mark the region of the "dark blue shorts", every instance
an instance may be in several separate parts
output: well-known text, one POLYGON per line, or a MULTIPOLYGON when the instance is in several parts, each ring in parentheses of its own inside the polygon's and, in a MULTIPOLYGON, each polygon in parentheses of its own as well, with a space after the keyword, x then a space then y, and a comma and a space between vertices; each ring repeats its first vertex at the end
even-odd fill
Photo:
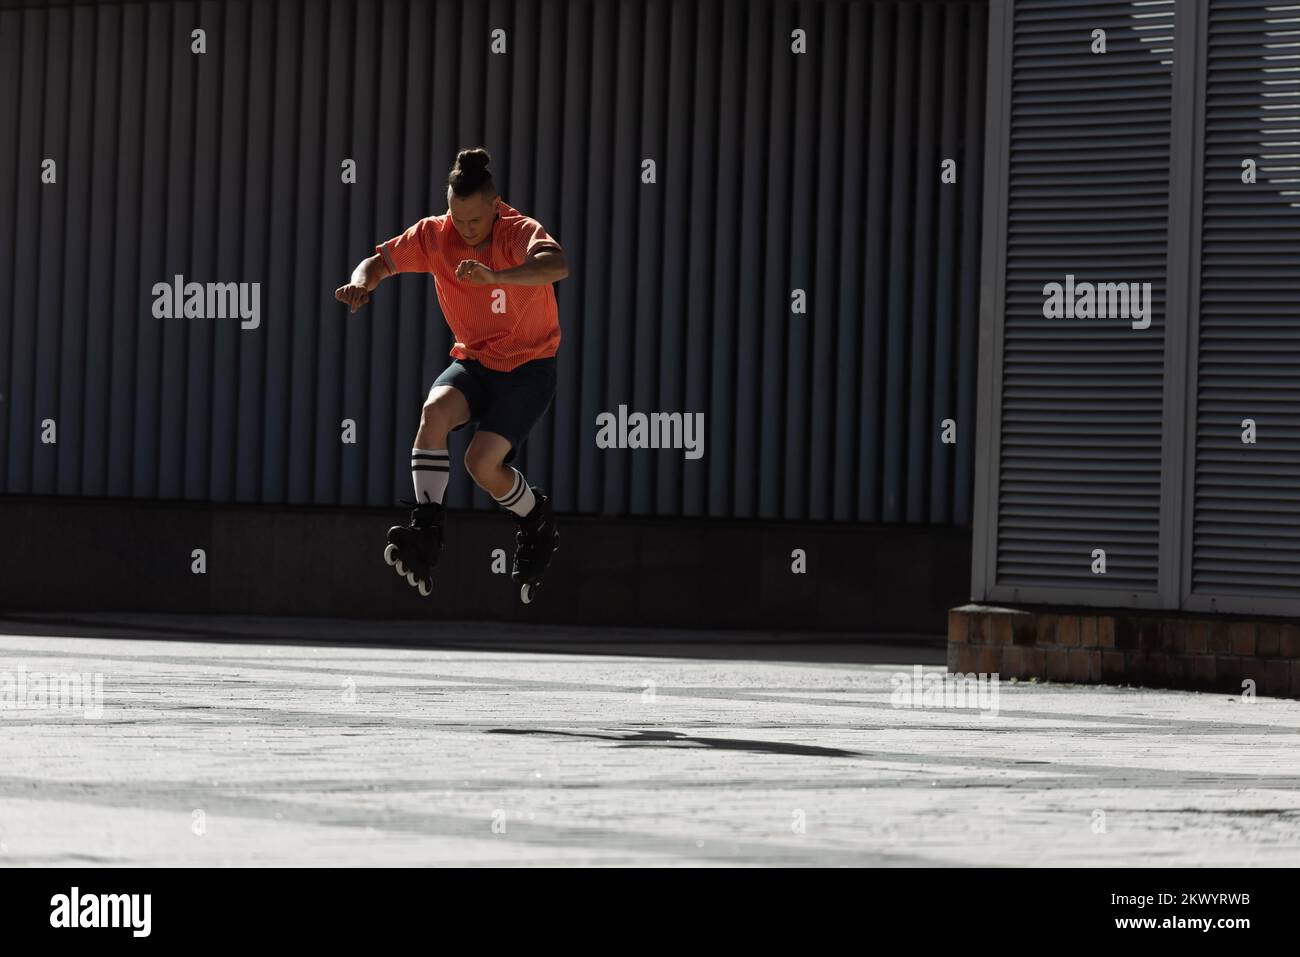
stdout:
POLYGON ((434 386, 453 386, 465 395, 470 410, 470 419, 466 424, 504 436, 512 445, 504 461, 511 462, 535 425, 551 406, 556 390, 556 357, 552 356, 527 362, 508 372, 492 370, 471 359, 455 359, 435 380, 434 386))

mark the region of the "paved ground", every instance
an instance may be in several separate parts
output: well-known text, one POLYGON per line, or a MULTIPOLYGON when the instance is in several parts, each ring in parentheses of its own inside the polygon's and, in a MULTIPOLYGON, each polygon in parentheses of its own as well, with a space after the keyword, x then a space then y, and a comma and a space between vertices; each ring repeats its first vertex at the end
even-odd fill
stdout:
POLYGON ((996 717, 971 709, 891 707, 891 677, 918 663, 942 672, 942 646, 790 644, 790 636, 769 636, 760 645, 718 643, 724 635, 440 625, 437 649, 401 645, 428 640, 432 625, 118 616, 112 629, 68 622, 0 621, 0 698, 24 676, 29 697, 42 672, 102 675, 102 715, 53 706, 0 710, 0 864, 643 865, 1091 865, 1300 864, 1300 702, 1149 690, 1001 683, 996 717), (363 643, 353 648, 314 644, 336 636, 363 643))

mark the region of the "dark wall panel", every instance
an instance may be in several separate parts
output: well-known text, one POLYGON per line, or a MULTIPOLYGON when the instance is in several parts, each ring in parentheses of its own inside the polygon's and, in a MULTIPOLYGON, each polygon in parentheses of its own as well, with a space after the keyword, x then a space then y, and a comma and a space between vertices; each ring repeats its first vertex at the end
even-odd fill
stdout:
POLYGON ((430 636, 447 620, 491 620, 530 623, 740 629, 784 632, 932 636, 944 635, 949 609, 963 602, 970 570, 970 530, 922 526, 567 516, 564 541, 538 600, 525 606, 506 573, 493 573, 492 552, 510 548, 514 525, 490 513, 461 514, 432 598, 422 598, 379 560, 379 536, 391 510, 215 505, 201 503, 86 500, 25 496, 0 498, 6 535, 0 536, 0 568, 13 571, 0 579, 0 613, 135 611, 423 620, 430 636), (806 550, 809 574, 790 574, 790 554, 796 547, 806 550), (206 573, 192 574, 193 548, 206 552, 206 573), (304 562, 303 556, 328 556, 328 561, 304 562))
MULTIPOLYGON (((386 282, 366 311, 350 317, 331 295, 374 245, 444 207, 445 173, 460 145, 487 144, 505 200, 541 220, 568 250, 573 275, 557 287, 564 333, 557 400, 519 459, 522 470, 570 513, 965 524, 970 523, 985 27, 981 2, 658 0, 457 3, 401 0, 0 4, 0 255, 0 492, 269 504, 386 505, 409 495, 408 452, 424 394, 451 346, 427 276, 386 282), (636 412, 704 412, 705 457, 687 461, 680 450, 599 450, 595 417, 623 405, 636 412), (237 319, 155 319, 152 287, 178 274, 188 281, 260 283, 261 326, 242 330, 237 319), (940 161, 958 160, 958 184, 939 183, 940 161), (957 445, 939 442, 941 419, 958 421, 957 445), (40 184, 43 158, 58 161, 58 183, 40 184), (491 30, 506 30, 507 54, 490 53, 491 30), (45 418, 58 422, 58 444, 39 441, 45 418), (342 419, 356 421, 358 443, 340 442, 342 419), (793 29, 807 31, 807 54, 791 53, 793 29), (356 184, 339 181, 344 159, 357 162, 356 184), (207 53, 191 52, 193 29, 206 30, 207 53), (655 161, 656 183, 640 180, 645 158, 655 161), (807 313, 792 312, 794 289, 806 295, 807 313)), ((447 498, 453 507, 493 507, 458 471, 447 498)))

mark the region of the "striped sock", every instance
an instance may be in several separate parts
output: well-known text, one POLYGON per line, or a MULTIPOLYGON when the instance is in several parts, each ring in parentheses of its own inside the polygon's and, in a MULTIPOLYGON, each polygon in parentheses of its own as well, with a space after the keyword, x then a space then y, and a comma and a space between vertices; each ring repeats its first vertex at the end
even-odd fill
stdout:
POLYGON ((519 516, 526 516, 532 511, 536 500, 535 495, 522 474, 516 469, 511 468, 516 478, 508 494, 494 500, 499 504, 519 516))
POLYGON ((435 450, 413 449, 411 455, 411 466, 416 500, 420 503, 431 502, 441 504, 449 481, 449 454, 447 449, 435 450))

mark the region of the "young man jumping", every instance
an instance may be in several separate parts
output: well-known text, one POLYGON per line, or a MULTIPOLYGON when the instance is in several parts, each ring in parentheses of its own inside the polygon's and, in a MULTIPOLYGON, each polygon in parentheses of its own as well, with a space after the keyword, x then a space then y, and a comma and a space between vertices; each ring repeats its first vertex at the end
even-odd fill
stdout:
POLYGON ((448 212, 420 220, 398 236, 376 247, 376 254, 362 261, 335 295, 355 313, 382 280, 402 272, 425 272, 433 274, 438 302, 455 339, 451 364, 437 377, 424 404, 411 458, 416 501, 408 525, 389 529, 384 559, 425 596, 432 591, 432 574, 443 548, 443 500, 449 480, 448 434, 470 422, 478 425, 463 461, 473 480, 513 515, 518 526, 512 576, 528 603, 559 542, 549 498, 509 464, 553 399, 556 387, 556 355, 561 338, 553 283, 569 275, 564 252, 539 222, 516 211, 497 195, 486 149, 461 149, 448 178, 448 212))

